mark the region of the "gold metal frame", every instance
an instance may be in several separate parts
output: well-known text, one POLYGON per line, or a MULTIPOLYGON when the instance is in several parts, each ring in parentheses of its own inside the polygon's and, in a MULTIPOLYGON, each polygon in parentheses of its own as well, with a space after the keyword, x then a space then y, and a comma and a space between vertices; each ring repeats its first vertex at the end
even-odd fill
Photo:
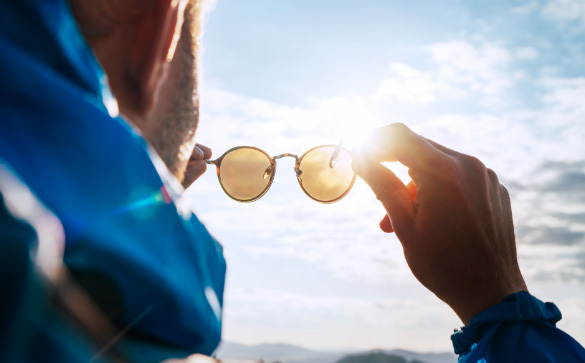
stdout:
POLYGON ((204 160, 208 164, 212 164, 216 166, 217 174, 220 185, 227 196, 236 201, 245 203, 249 203, 257 200, 264 196, 272 184, 276 173, 276 160, 286 157, 291 157, 295 159, 295 164, 294 169, 299 185, 305 194, 310 198, 320 203, 327 204, 335 203, 345 197, 353 187, 357 176, 354 171, 351 183, 343 194, 336 198, 328 201, 320 200, 310 195, 304 187, 302 183, 302 172, 300 169, 300 165, 304 157, 313 150, 324 147, 335 147, 341 149, 341 145, 319 145, 308 150, 299 157, 296 154, 286 153, 278 155, 272 157, 262 149, 251 146, 240 146, 234 147, 228 150, 218 158, 214 160, 204 160), (273 170, 269 181, 267 185, 261 193, 255 197, 250 199, 239 199, 232 196, 225 188, 221 180, 220 171, 221 164, 226 155, 235 150, 242 149, 244 148, 253 149, 261 152, 267 157, 273 170))

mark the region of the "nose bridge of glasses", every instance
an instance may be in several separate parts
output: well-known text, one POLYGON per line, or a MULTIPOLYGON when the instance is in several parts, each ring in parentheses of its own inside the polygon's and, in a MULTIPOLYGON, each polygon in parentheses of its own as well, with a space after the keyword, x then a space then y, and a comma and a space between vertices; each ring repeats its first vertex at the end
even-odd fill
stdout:
POLYGON ((273 162, 274 162, 278 159, 280 159, 286 157, 290 157, 295 159, 295 168, 294 168, 296 176, 298 180, 298 181, 302 183, 302 179, 301 177, 302 171, 299 169, 300 165, 299 159, 298 155, 289 153, 285 153, 283 154, 277 155, 272 158, 273 162))
POLYGON ((295 159, 296 160, 298 160, 298 156, 294 154, 289 153, 285 153, 283 154, 277 155, 273 157, 273 161, 286 157, 291 157, 295 159))

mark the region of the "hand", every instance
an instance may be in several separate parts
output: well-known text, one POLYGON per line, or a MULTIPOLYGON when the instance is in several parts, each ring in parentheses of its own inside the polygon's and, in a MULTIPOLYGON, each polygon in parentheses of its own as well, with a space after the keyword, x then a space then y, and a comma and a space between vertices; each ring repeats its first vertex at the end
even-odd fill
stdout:
POLYGON ((367 182, 388 213, 379 225, 386 232, 395 232, 403 247, 406 260, 415 277, 455 311, 465 324, 476 314, 502 301, 507 295, 527 289, 518 265, 510 200, 507 190, 500 184, 495 173, 475 158, 449 149, 414 133, 403 124, 393 124, 380 129, 373 133, 370 146, 354 150, 353 167, 357 174, 367 182), (399 161, 408 167, 412 181, 407 187, 387 168, 379 163, 383 161, 399 161))
POLYGON ((206 171, 207 165, 204 160, 212 158, 212 150, 209 148, 201 144, 196 144, 189 160, 187 166, 184 179, 182 183, 183 187, 186 189, 206 171))

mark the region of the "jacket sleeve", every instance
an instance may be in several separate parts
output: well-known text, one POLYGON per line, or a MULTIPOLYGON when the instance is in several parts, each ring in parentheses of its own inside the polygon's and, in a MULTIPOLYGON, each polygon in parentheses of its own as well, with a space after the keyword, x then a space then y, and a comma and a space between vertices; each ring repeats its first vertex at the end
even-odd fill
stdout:
POLYGON ((468 325, 455 332, 451 337, 454 347, 455 353, 460 355, 459 363, 471 362, 475 363, 504 362, 585 362, 585 349, 569 335, 557 328, 555 324, 562 318, 561 313, 555 304, 549 302, 545 303, 535 298, 527 292, 520 292, 508 296, 499 304, 480 313, 473 318, 468 325))

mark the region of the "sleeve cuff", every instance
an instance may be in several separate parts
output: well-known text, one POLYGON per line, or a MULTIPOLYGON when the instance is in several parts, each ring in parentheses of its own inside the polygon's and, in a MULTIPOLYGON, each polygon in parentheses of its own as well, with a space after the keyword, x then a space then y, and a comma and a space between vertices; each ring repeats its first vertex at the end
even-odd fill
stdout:
POLYGON ((554 303, 541 301, 525 291, 522 291, 508 296, 500 303, 485 310, 474 316, 468 325, 455 332, 451 337, 456 354, 461 354, 470 350, 473 345, 481 339, 484 329, 489 325, 495 323, 510 322, 533 321, 549 322, 553 325, 562 318, 561 312, 554 303))

